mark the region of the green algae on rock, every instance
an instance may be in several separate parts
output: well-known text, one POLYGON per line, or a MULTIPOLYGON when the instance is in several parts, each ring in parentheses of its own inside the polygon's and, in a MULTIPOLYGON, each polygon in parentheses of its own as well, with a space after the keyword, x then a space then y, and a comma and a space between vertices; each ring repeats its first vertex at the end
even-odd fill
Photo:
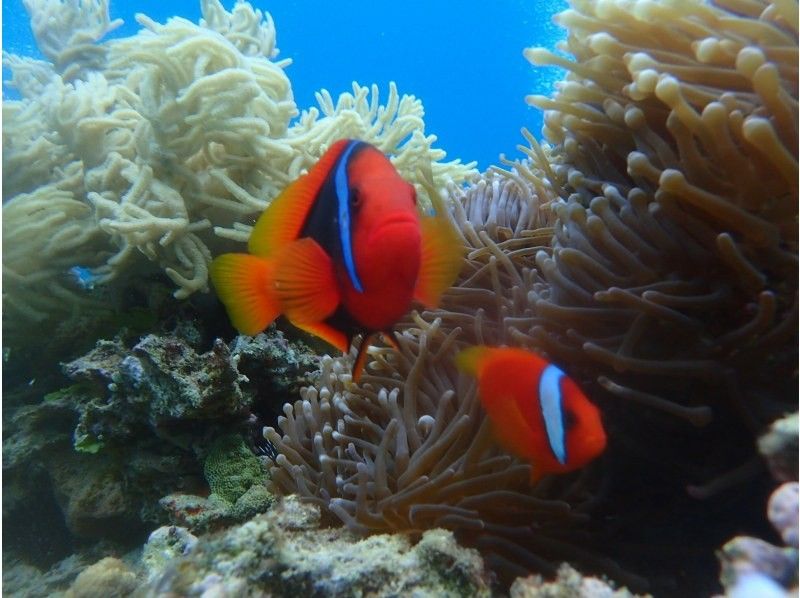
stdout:
POLYGON ((99 341, 91 352, 62 366, 73 383, 40 399, 40 403, 7 407, 4 414, 8 427, 3 439, 4 521, 15 537, 24 537, 26 529, 48 528, 61 534, 51 548, 68 551, 74 538, 131 542, 146 534, 147 526, 190 518, 192 529, 207 530, 245 520, 268 509, 274 499, 264 486, 267 474, 246 444, 260 427, 251 413, 251 405, 280 401, 307 378, 306 371, 317 359, 304 344, 288 340, 274 328, 253 338, 235 340, 230 347, 218 340, 209 352, 200 350, 204 335, 189 322, 177 321, 174 334, 148 335, 131 346, 121 338, 99 341), (238 439, 235 446, 214 445, 214 439, 233 434, 238 439), (23 524, 32 512, 41 513, 34 526, 23 524), (209 489, 223 497, 202 498, 209 489), (233 485, 229 473, 240 478, 233 485), (235 466, 226 472, 229 459, 235 466))
POLYGON ((236 503, 253 485, 265 483, 266 478, 266 470, 258 459, 246 445, 241 436, 234 434, 229 434, 220 437, 214 441, 209 450, 204 463, 204 474, 212 493, 230 503, 236 503))

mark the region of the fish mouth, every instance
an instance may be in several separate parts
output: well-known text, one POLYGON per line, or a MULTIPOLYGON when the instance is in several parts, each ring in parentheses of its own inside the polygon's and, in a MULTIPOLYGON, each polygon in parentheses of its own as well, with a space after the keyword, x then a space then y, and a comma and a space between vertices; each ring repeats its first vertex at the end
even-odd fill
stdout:
POLYGON ((419 221, 412 215, 404 214, 400 214, 388 217, 381 222, 381 224, 374 230, 378 234, 383 234, 389 229, 395 227, 412 226, 418 229, 419 225, 419 221))

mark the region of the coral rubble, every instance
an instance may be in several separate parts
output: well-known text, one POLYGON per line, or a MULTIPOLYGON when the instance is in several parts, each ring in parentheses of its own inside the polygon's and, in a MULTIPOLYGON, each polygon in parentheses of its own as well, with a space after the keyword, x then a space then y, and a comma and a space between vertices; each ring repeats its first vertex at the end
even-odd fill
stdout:
POLYGON ((251 594, 349 596, 353 595, 394 596, 408 593, 437 596, 490 596, 488 579, 478 552, 457 546, 451 534, 441 530, 428 530, 416 544, 403 535, 378 535, 363 540, 341 529, 319 529, 319 512, 316 507, 301 504, 297 498, 287 497, 279 507, 240 526, 233 527, 221 534, 200 539, 184 558, 171 562, 148 586, 149 595, 171 593, 188 596, 251 594))
POLYGON ((759 538, 748 536, 738 536, 726 542, 717 554, 721 566, 720 581, 730 595, 784 596, 797 594, 798 584, 798 515, 800 508, 800 487, 797 482, 798 472, 796 465, 798 436, 797 412, 775 422, 769 431, 760 437, 758 443, 764 458, 768 461, 774 478, 783 484, 774 489, 767 504, 766 516, 784 546, 779 546, 759 538), (792 470, 785 466, 793 460, 796 466, 792 470))
POLYGON ((787 482, 774 491, 769 501, 768 516, 775 530, 780 534, 785 546, 779 547, 761 539, 747 536, 739 536, 727 542, 718 553, 721 566, 720 579, 725 589, 735 595, 738 590, 744 592, 748 585, 758 583, 776 588, 780 593, 797 592, 798 582, 798 519, 798 482, 787 482))
POLYGON ((781 481, 797 480, 798 470, 798 429, 800 425, 797 412, 773 421, 767 432, 760 436, 758 440, 758 448, 761 455, 766 461, 771 473, 776 480, 781 481))
POLYGON ((606 581, 598 578, 583 576, 567 564, 563 564, 558 570, 556 578, 551 581, 544 580, 541 576, 535 575, 519 578, 514 582, 509 590, 509 598, 566 598, 579 596, 583 598, 632 598, 636 595, 624 588, 616 589, 606 581))

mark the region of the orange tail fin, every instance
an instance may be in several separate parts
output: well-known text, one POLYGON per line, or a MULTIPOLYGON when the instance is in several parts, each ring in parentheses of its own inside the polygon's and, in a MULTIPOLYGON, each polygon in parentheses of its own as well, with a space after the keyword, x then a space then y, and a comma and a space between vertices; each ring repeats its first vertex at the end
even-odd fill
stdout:
POLYGON ((271 292, 274 266, 271 261, 253 255, 228 253, 219 256, 212 261, 210 268, 210 275, 218 295, 225 306, 232 323, 242 334, 255 335, 265 329, 281 312, 277 299, 271 292))

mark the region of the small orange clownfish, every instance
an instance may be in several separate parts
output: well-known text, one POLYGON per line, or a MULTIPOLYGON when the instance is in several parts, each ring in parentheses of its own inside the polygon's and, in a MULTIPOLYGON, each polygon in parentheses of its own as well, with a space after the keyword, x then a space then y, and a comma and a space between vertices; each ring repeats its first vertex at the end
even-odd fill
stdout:
POLYGON ((394 344, 392 326, 409 311, 413 299, 435 307, 443 291, 452 284, 462 265, 462 243, 445 217, 419 217, 414 187, 402 179, 387 157, 375 147, 363 141, 343 139, 334 143, 310 170, 278 195, 257 220, 248 242, 249 254, 227 253, 212 260, 210 276, 234 326, 243 334, 257 335, 282 313, 298 327, 325 340, 346 353, 356 333, 365 335, 353 368, 353 379, 358 381, 366 356, 366 349, 374 334, 381 333, 394 344))
POLYGON ((492 431, 498 443, 511 453, 532 463, 531 482, 537 481, 546 474, 568 472, 581 468, 602 453, 606 445, 606 436, 597 407, 589 401, 573 380, 564 374, 559 368, 532 352, 516 348, 494 348, 479 346, 464 350, 456 356, 456 363, 459 369, 477 377, 479 398, 492 424, 492 431))

